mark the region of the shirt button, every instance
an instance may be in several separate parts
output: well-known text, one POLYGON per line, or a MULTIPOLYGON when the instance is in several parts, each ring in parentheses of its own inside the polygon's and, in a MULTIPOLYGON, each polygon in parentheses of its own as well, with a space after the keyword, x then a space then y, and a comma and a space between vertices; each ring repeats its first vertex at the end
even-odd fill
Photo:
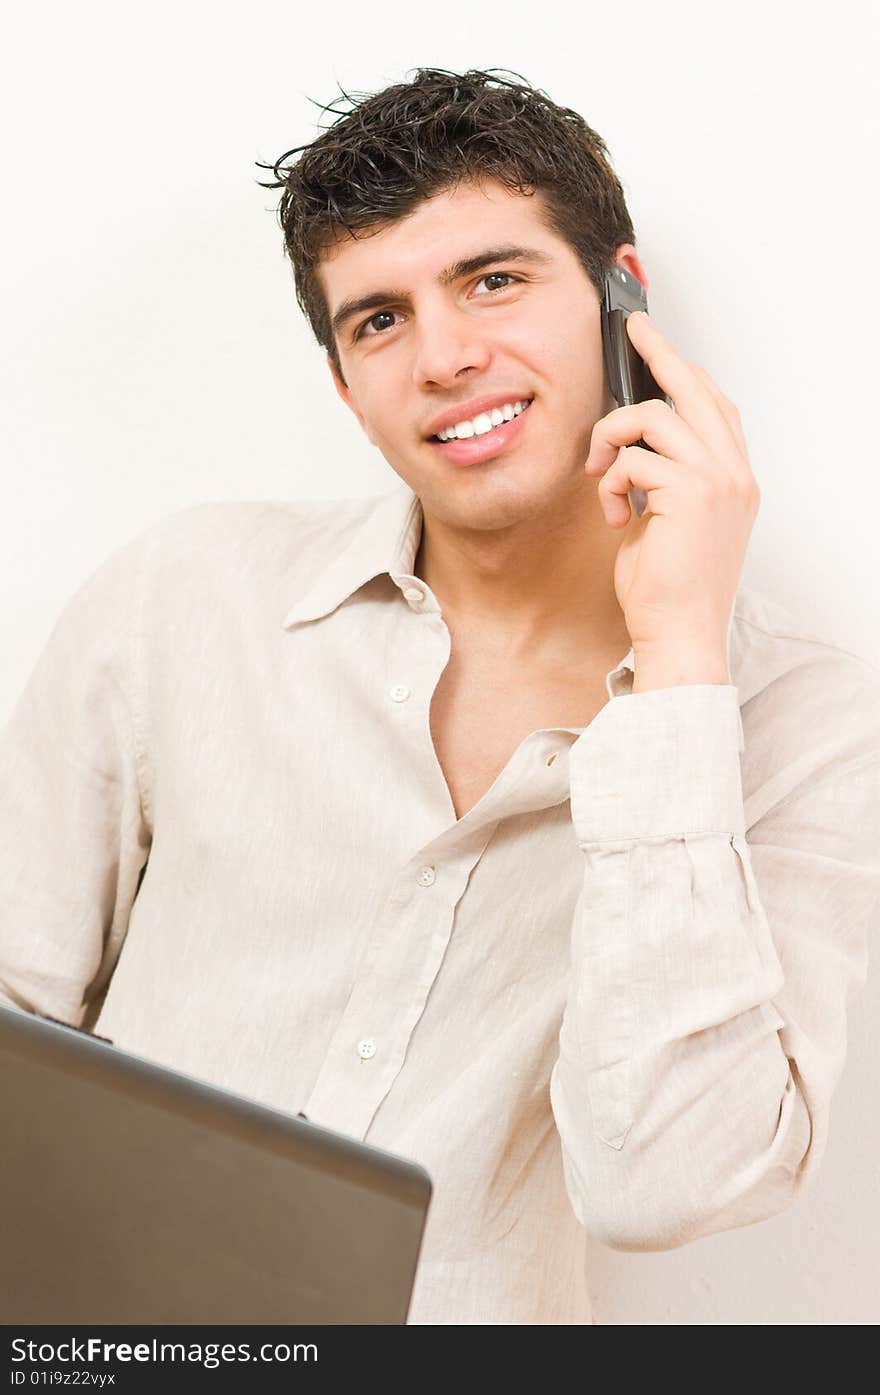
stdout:
POLYGON ((431 866, 424 866, 419 870, 418 877, 419 884, 425 887, 431 886, 435 880, 435 869, 431 866))
POLYGON ((402 702, 408 699, 411 694, 411 689, 404 685, 396 685, 390 689, 390 695, 393 700, 397 702, 402 702))
POLYGON ((376 1051, 376 1045, 374 1040, 368 1038, 360 1041, 357 1046, 358 1054, 363 1061, 372 1058, 376 1051))
POLYGON ((424 599, 424 592, 420 589, 416 587, 409 587, 404 590, 403 595, 408 602, 414 605, 421 603, 424 599))

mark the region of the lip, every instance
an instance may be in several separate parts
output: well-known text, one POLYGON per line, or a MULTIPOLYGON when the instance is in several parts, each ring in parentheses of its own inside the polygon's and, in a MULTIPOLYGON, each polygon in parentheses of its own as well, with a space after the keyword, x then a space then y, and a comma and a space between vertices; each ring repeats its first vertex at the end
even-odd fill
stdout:
POLYGON ((444 442, 431 440, 427 443, 435 450, 443 453, 446 460, 453 464, 463 466, 471 465, 496 456, 506 449, 518 436, 522 428, 523 421, 531 409, 532 402, 521 413, 510 421, 481 435, 465 439, 444 442))
POLYGON ((524 393, 516 393, 512 395, 508 392, 480 396, 451 408, 431 422, 426 430, 426 440, 440 431, 461 421, 471 420, 481 413, 491 411, 494 407, 502 408, 505 404, 528 399, 532 394, 524 393))

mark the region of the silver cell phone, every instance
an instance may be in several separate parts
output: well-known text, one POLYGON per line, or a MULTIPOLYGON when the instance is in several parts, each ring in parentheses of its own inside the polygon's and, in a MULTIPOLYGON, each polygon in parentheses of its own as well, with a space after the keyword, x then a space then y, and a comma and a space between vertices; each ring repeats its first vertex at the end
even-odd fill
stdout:
MULTIPOLYGON (((630 313, 648 310, 646 290, 639 280, 618 263, 605 274, 601 314, 602 337, 605 365, 610 392, 619 406, 628 406, 657 397, 673 407, 672 401, 655 380, 647 364, 637 352, 626 330, 626 321, 630 313)), ((637 517, 642 517, 647 501, 645 491, 638 488, 629 491, 630 503, 637 517)), ((648 450, 654 450, 643 438, 633 444, 648 450)))

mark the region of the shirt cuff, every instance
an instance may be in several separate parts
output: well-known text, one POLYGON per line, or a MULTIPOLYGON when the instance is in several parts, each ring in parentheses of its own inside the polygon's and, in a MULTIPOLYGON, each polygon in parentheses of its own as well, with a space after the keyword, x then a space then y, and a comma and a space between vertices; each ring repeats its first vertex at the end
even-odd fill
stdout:
POLYGON ((580 845, 701 834, 746 835, 740 757, 745 745, 736 685, 684 684, 674 687, 620 695, 609 700, 570 748, 569 764, 572 819, 580 845))

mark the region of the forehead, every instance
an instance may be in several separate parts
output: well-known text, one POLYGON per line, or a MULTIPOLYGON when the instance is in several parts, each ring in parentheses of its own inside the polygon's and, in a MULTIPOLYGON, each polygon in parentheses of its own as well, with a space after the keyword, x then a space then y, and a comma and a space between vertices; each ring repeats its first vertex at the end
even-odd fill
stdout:
POLYGON ((410 283, 420 277, 432 278, 451 261, 491 242, 523 242, 556 256, 564 254, 568 246, 544 224, 545 206, 543 193, 520 194, 491 179, 478 184, 464 183, 423 200, 408 216, 388 225, 377 225, 376 230, 359 230, 356 241, 345 233, 322 256, 317 272, 331 311, 345 298, 391 280, 396 284, 410 283))

